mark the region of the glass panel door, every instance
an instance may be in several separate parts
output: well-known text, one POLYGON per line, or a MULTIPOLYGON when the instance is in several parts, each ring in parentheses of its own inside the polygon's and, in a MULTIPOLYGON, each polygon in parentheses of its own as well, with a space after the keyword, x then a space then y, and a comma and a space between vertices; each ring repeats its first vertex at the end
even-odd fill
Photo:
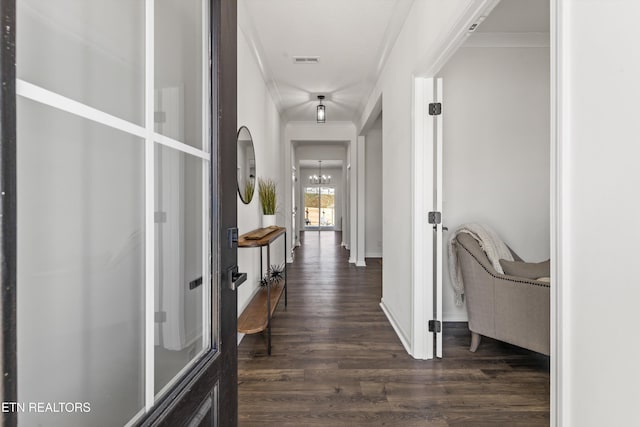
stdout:
POLYGON ((319 187, 320 197, 320 227, 324 227, 333 228, 335 225, 335 189, 331 187, 319 187))
POLYGON ((322 186, 309 186, 304 188, 304 202, 305 208, 304 212, 305 216, 305 229, 333 229, 335 226, 335 188, 322 186))
MULTIPOLYGON (((199 363, 212 364, 219 352, 219 275, 219 258, 216 224, 212 224, 212 175, 211 137, 211 19, 210 0, 22 0, 17 3, 17 178, 18 184, 17 267, 18 401, 51 404, 53 410, 22 410, 18 416, 20 425, 74 426, 134 424, 164 402, 169 390, 186 380, 186 373, 199 363)), ((202 394, 207 407, 218 408, 214 384, 202 394)), ((216 382, 222 378, 221 367, 216 365, 216 382)))

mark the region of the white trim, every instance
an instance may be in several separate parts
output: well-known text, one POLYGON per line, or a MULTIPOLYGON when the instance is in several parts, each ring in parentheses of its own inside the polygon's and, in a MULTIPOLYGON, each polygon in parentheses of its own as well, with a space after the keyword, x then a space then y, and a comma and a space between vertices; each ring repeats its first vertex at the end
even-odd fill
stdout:
POLYGON ((511 33, 493 32, 485 32, 487 33, 476 32, 469 36, 461 47, 480 48, 485 47, 523 48, 550 47, 550 34, 542 32, 511 33))
POLYGON ((142 138, 146 137, 147 132, 145 128, 81 103, 38 86, 20 79, 16 79, 16 93, 18 95, 72 114, 142 138))
POLYGON ((242 333, 237 333, 237 345, 240 345, 241 341, 242 341, 246 334, 242 333))
POLYGON ((212 237, 210 219, 210 207, 211 203, 210 194, 209 161, 211 161, 211 144, 209 120, 210 114, 210 88, 209 83, 211 75, 210 65, 211 61, 209 1, 201 0, 202 12, 201 24, 202 32, 201 94, 202 92, 201 117, 202 145, 207 155, 207 161, 202 163, 202 240, 202 330, 203 348, 207 350, 211 348, 212 310, 211 298, 212 292, 212 275, 209 267, 211 263, 212 256, 209 252, 212 248, 212 237))
POLYGON ((348 169, 349 191, 348 203, 350 204, 349 215, 349 235, 350 233, 349 241, 350 245, 348 262, 354 265, 357 261, 358 243, 358 189, 357 185, 358 181, 358 171, 360 167, 358 160, 358 137, 356 136, 349 144, 347 150, 349 150, 349 164, 347 168, 348 169))
POLYGON ((364 258, 365 248, 365 232, 366 208, 365 171, 366 166, 365 153, 365 145, 366 143, 365 136, 357 136, 357 189, 356 193, 357 199, 357 220, 356 224, 357 228, 356 255, 356 267, 366 267, 365 256, 364 258))
POLYGON ((151 410, 155 402, 154 388, 155 372, 155 335, 154 331, 155 325, 155 224, 154 220, 155 168, 153 131, 154 123, 154 97, 155 93, 154 80, 154 23, 155 19, 154 0, 146 0, 145 7, 145 125, 145 249, 145 407, 147 411, 151 410))
POLYGON ((200 158, 209 162, 210 158, 210 153, 204 151, 191 146, 164 135, 154 132, 152 138, 153 136, 154 141, 160 144, 177 150, 200 158))
MULTIPOLYGON (((443 119, 446 109, 441 114, 435 117, 435 127, 434 131, 435 137, 435 156, 434 163, 436 171, 434 180, 435 196, 435 203, 434 210, 443 213, 443 119)), ((435 271, 436 275, 435 286, 435 319, 442 322, 443 279, 443 271, 445 267, 443 260, 443 231, 444 222, 437 227, 435 235, 435 271)), ((440 77, 435 79, 435 95, 434 102, 443 103, 443 79, 440 77)), ((443 333, 435 333, 436 343, 436 357, 443 358, 443 333)))
POLYGON ((201 201, 202 205, 202 283, 202 332, 203 348, 208 349, 211 347, 211 303, 212 277, 209 267, 211 257, 209 253, 211 246, 211 234, 209 216, 209 208, 210 204, 209 191, 209 173, 208 162, 202 162, 202 197, 201 201))
POLYGON ((433 123, 426 112, 427 104, 434 99, 434 86, 433 79, 469 36, 468 27, 482 17, 488 15, 500 0, 472 0, 451 28, 438 39, 424 56, 417 68, 417 73, 413 78, 412 137, 411 142, 413 163, 411 188, 412 200, 412 229, 413 241, 411 258, 412 270, 412 333, 413 357, 419 359, 430 359, 434 357, 433 333, 428 331, 428 320, 434 319, 434 301, 432 277, 433 266, 423 261, 433 259, 433 235, 427 224, 426 215, 433 205, 433 181, 424 171, 424 165, 433 165, 433 151, 425 150, 425 146, 432 147, 433 123))
POLYGON ((365 252, 365 258, 383 258, 383 253, 379 251, 373 251, 369 252, 365 252))
POLYGON ((402 344, 408 354, 412 355, 411 347, 409 341, 400 327, 397 321, 390 311, 386 306, 383 299, 382 299, 379 305, 396 333, 402 344))
POLYGON ((501 0, 472 0, 456 23, 451 26, 451 30, 442 36, 433 46, 420 63, 417 74, 426 77, 431 77, 435 76, 454 54, 469 36, 468 28, 479 19, 483 16, 487 16, 501 0))
POLYGON ((124 426, 125 427, 132 427, 135 425, 137 425, 137 421, 146 413, 146 408, 143 407, 140 411, 133 416, 124 426))
POLYGON ((566 0, 551 0, 550 10, 551 30, 551 67, 551 107, 550 118, 551 130, 550 134, 551 142, 550 216, 551 220, 551 279, 554 284, 551 294, 550 361, 551 380, 550 389, 550 426, 571 426, 570 411, 562 409, 569 396, 563 384, 569 384, 569 369, 563 368, 571 366, 571 356, 570 347, 563 344, 571 338, 564 327, 564 319, 571 319, 571 307, 567 302, 570 298, 565 287, 568 282, 569 275, 567 269, 563 268, 562 261, 569 256, 568 238, 569 228, 564 225, 570 223, 569 213, 563 206, 563 196, 568 193, 571 171, 567 153, 569 149, 570 131, 568 124, 564 122, 564 114, 569 108, 567 101, 570 89, 567 65, 562 61, 566 46, 570 40, 564 12, 568 6, 566 0))
POLYGON ((448 322, 468 322, 468 317, 466 313, 466 311, 462 312, 464 313, 449 313, 445 316, 443 316, 442 321, 443 323, 448 322))
POLYGON ((433 158, 429 135, 433 135, 433 119, 427 114, 427 104, 433 100, 434 94, 433 78, 414 77, 413 82, 413 101, 411 152, 412 156, 411 171, 412 180, 411 185, 412 198, 411 223, 413 234, 411 261, 412 269, 412 291, 411 308, 412 330, 412 356, 418 359, 432 359, 434 355, 433 341, 434 333, 427 330, 428 320, 434 319, 434 290, 432 280, 432 264, 424 260, 433 260, 433 234, 427 223, 427 211, 431 208, 433 197, 433 188, 432 175, 427 173, 425 165, 433 165, 433 158))
MULTIPOLYGON (((135 124, 79 102, 20 79, 16 79, 16 93, 20 96, 92 121, 141 138, 147 138, 148 134, 146 127, 135 124)), ((210 153, 193 147, 169 137, 158 133, 153 132, 153 116, 151 119, 152 139, 156 142, 163 145, 200 158, 209 161, 210 157, 210 153)), ((145 112, 145 121, 149 119, 145 112)), ((153 115, 153 107, 151 110, 153 115)))
POLYGON ((249 47, 252 52, 257 64, 266 87, 279 113, 284 117, 284 112, 283 101, 277 85, 273 78, 273 74, 265 60, 264 49, 255 30, 257 28, 246 4, 244 0, 237 1, 237 24, 249 47))

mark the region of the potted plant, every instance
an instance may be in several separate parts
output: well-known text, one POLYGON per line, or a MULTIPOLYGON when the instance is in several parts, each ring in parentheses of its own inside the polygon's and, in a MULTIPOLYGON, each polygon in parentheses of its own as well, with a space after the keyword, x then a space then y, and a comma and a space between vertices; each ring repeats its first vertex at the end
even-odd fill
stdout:
POLYGON ((267 227, 276 225, 276 192, 277 186, 275 181, 271 179, 264 179, 260 178, 258 182, 258 191, 260 199, 260 202, 263 214, 263 227, 267 227))

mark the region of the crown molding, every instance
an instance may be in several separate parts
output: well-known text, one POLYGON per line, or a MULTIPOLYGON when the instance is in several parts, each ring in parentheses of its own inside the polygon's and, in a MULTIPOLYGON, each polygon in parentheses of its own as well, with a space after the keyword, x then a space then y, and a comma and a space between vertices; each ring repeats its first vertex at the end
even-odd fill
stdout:
POLYGON ((281 117, 284 115, 282 98, 276 83, 273 78, 273 74, 264 59, 265 57, 264 50, 260 41, 255 32, 255 26, 252 17, 244 0, 238 0, 238 12, 237 16, 239 28, 251 50, 259 68, 268 91, 281 117))
POLYGON ((506 48, 521 47, 525 48, 546 47, 550 47, 550 34, 541 32, 506 33, 500 32, 477 32, 470 35, 461 47, 469 47, 506 48))

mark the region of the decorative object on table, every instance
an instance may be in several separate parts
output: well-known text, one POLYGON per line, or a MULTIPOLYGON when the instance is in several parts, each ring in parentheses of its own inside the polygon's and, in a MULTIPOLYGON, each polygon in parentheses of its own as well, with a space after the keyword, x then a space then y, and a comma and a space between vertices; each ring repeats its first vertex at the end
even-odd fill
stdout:
POLYGON ((262 227, 268 227, 276 224, 276 220, 275 216, 277 204, 276 202, 277 186, 276 182, 271 179, 264 179, 260 178, 258 182, 258 190, 263 216, 263 220, 262 227))
POLYGON ((241 200, 244 204, 248 204, 252 201, 255 190, 256 168, 256 163, 254 146, 251 134, 246 126, 242 126, 238 131, 237 136, 237 184, 238 194, 241 200))
POLYGON ((271 265, 265 274, 260 281, 260 285, 264 287, 274 285, 285 279, 284 274, 285 265, 283 264, 279 265, 271 265))

